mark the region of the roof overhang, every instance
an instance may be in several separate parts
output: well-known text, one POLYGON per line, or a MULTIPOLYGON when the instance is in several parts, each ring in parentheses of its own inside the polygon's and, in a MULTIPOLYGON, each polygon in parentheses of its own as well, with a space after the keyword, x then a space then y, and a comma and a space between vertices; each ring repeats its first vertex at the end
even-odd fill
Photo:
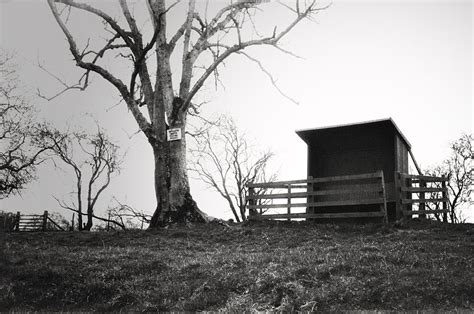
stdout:
POLYGON ((384 118, 386 119, 381 119, 354 123, 337 125, 322 127, 305 129, 295 130, 296 134, 304 141, 308 144, 310 137, 319 131, 324 130, 334 129, 341 128, 348 128, 356 126, 385 123, 390 123, 403 140, 410 150, 412 145, 410 143, 395 123, 392 118, 384 118))

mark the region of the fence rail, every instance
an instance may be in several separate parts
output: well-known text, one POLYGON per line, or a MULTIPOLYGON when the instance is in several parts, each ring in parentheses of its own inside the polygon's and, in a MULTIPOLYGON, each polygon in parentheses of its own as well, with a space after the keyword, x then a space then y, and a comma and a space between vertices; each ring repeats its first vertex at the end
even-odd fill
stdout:
POLYGON ((448 180, 445 176, 441 177, 420 175, 412 175, 395 172, 396 182, 397 203, 396 205, 397 217, 401 217, 417 215, 423 218, 430 214, 443 214, 443 221, 447 223, 447 214, 449 211, 448 207, 449 203, 448 190, 446 183, 448 180), (414 203, 418 205, 417 209, 413 208, 414 203))
POLYGON ((383 172, 379 171, 375 173, 315 178, 309 177, 308 179, 248 184, 247 206, 250 214, 248 219, 257 220, 306 218, 313 219, 336 218, 383 217, 384 222, 387 222, 387 203, 383 172), (376 211, 338 212, 325 212, 317 209, 347 206, 356 206, 358 205, 379 205, 376 211), (287 213, 269 214, 264 213, 263 209, 286 209, 287 213), (292 213, 292 208, 306 208, 306 213, 292 213), (277 200, 286 201, 286 203, 273 203, 277 200), (297 199, 300 203, 294 203, 297 199))

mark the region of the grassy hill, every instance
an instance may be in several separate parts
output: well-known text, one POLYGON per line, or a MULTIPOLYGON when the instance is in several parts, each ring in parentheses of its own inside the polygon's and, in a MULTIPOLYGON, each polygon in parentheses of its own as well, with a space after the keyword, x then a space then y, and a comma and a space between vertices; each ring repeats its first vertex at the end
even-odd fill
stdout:
POLYGON ((431 222, 414 222, 399 228, 370 225, 320 225, 305 223, 272 222, 238 225, 227 228, 217 224, 172 227, 164 230, 99 233, 0 233, 0 310, 37 310, 46 311, 83 310, 103 311, 228 310, 302 310, 311 311, 346 310, 433 310, 474 309, 474 225, 447 225, 431 222))

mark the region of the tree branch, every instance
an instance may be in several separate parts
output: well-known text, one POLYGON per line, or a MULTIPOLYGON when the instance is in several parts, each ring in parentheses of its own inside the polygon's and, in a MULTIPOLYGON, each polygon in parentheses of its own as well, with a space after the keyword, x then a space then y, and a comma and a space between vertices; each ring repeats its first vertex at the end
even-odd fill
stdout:
MULTIPOLYGON (((72 35, 60 17, 56 7, 55 2, 59 2, 71 5, 71 6, 91 12, 101 17, 105 20, 119 33, 122 38, 125 36, 124 31, 109 17, 104 13, 85 4, 79 4, 73 1, 65 0, 48 0, 48 3, 55 18, 58 24, 67 38, 70 48, 70 50, 78 66, 86 70, 95 72, 116 87, 126 102, 128 107, 138 124, 140 128, 147 136, 151 136, 151 125, 146 119, 140 111, 136 102, 124 83, 119 79, 115 77, 108 71, 92 62, 84 62, 83 58, 80 54, 75 41, 72 35)), ((135 50, 135 46, 133 46, 126 41, 127 45, 129 45, 130 49, 135 50)))

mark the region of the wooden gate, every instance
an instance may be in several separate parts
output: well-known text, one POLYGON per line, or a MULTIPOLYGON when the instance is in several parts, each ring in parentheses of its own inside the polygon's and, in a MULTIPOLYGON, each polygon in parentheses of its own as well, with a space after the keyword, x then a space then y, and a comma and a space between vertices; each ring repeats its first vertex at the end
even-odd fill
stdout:
POLYGON ((48 231, 48 223, 50 223, 56 230, 60 230, 65 231, 64 229, 48 216, 48 211, 44 211, 44 215, 23 215, 19 212, 17 212, 16 219, 16 223, 14 231, 48 231))
POLYGON ((296 218, 320 219, 329 218, 348 218, 381 217, 386 224, 387 220, 387 203, 383 172, 364 174, 315 178, 311 178, 301 180, 283 181, 263 183, 254 183, 248 184, 247 207, 249 211, 249 219, 254 220, 277 219, 285 219, 290 220, 296 218), (317 209, 334 207, 341 208, 359 205, 375 205, 378 210, 374 211, 321 212, 317 209), (266 214, 264 209, 286 209, 286 213, 266 214), (306 213, 295 213, 291 211, 295 208, 306 208, 306 213), (315 188, 322 184, 327 184, 323 190, 315 188), (274 203, 278 199, 281 203, 274 203), (299 203, 294 201, 299 199, 299 203))
POLYGON ((416 175, 411 175, 397 172, 395 180, 396 186, 396 209, 398 218, 405 217, 411 217, 416 214, 423 219, 426 215, 433 214, 437 215, 442 214, 444 222, 447 222, 447 217, 449 203, 448 190, 446 184, 448 179, 444 176, 440 177, 416 175))

